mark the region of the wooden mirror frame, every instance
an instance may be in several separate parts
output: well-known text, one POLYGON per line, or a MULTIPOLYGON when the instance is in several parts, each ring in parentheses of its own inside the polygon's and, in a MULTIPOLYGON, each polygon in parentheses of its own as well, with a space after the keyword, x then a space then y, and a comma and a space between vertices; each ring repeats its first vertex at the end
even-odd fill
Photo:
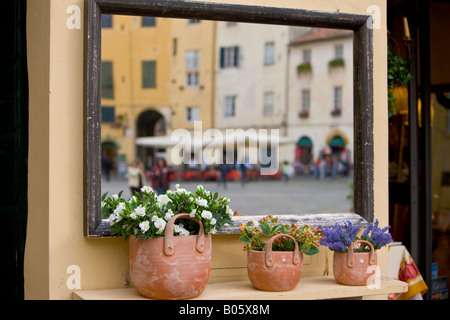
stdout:
POLYGON ((323 12, 299 9, 201 2, 193 2, 177 0, 85 0, 84 28, 85 32, 84 55, 84 200, 84 234, 88 237, 106 237, 111 235, 108 221, 101 218, 101 69, 101 14, 145 16, 239 22, 352 30, 354 34, 354 65, 354 172, 354 211, 367 221, 372 222, 374 217, 374 156, 373 133, 373 35, 371 15, 323 12))

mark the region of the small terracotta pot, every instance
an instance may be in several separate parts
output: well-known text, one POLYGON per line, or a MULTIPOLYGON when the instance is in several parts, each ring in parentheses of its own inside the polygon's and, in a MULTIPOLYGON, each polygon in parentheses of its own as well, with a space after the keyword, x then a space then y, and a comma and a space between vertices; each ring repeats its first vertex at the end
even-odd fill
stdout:
POLYGON ((285 234, 278 234, 269 239, 266 249, 266 251, 259 251, 249 250, 247 256, 247 267, 249 279, 253 286, 258 289, 268 291, 288 291, 294 289, 300 281, 302 272, 303 262, 303 253, 299 251, 297 242, 292 236, 285 234), (272 247, 273 241, 280 237, 288 237, 295 241, 295 251, 272 251, 272 247))
POLYGON ((374 274, 377 263, 377 254, 370 242, 363 240, 357 240, 350 245, 347 253, 334 253, 333 264, 333 271, 334 277, 339 284, 359 286, 368 285, 368 278, 374 274), (371 248, 371 252, 357 253, 353 253, 353 246, 357 243, 365 243, 371 248))
POLYGON ((192 218, 187 214, 179 214, 174 216, 167 222, 164 237, 145 240, 141 238, 131 237, 129 243, 130 265, 130 274, 133 285, 139 293, 145 297, 153 299, 187 299, 197 297, 202 293, 208 282, 211 268, 211 236, 204 234, 203 224, 197 218, 192 218), (199 234, 187 236, 173 236, 174 221, 179 218, 188 219, 197 222, 200 226, 199 234))

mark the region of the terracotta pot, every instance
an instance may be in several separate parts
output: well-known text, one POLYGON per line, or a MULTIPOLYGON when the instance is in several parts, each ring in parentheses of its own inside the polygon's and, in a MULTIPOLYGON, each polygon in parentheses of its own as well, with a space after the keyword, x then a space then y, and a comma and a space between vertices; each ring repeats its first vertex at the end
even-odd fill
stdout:
POLYGON ((333 271, 334 277, 338 283, 348 285, 361 286, 366 285, 369 278, 375 272, 375 268, 377 264, 377 254, 370 242, 362 240, 357 240, 350 245, 347 253, 334 253, 333 264, 333 271), (371 252, 357 253, 353 253, 353 246, 357 243, 365 243, 371 248, 371 252))
POLYGON ((130 274, 133 285, 139 293, 145 297, 153 299, 187 299, 197 297, 202 293, 208 282, 211 268, 211 236, 204 234, 203 224, 197 218, 192 218, 187 214, 179 214, 174 216, 167 222, 164 237, 145 240, 141 238, 131 237, 129 242, 130 266, 130 274), (199 234, 187 236, 173 236, 174 221, 179 218, 188 219, 197 222, 200 226, 199 234))
POLYGON ((285 234, 278 234, 269 239, 266 249, 266 251, 259 251, 249 250, 247 256, 247 267, 249 279, 253 286, 258 289, 268 291, 288 291, 294 289, 300 281, 302 272, 303 262, 303 253, 299 251, 297 242, 292 236, 285 234), (272 247, 273 241, 280 237, 288 237, 295 241, 295 251, 272 251, 272 247))

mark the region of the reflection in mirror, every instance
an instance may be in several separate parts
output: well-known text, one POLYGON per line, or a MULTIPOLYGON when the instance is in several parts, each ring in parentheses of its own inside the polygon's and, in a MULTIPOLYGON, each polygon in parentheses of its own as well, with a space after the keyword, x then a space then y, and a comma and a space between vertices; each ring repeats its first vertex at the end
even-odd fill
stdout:
POLYGON ((332 29, 199 20, 102 14, 101 49, 101 111, 102 193, 116 194, 123 190, 123 197, 129 198, 139 185, 151 185, 156 191, 160 186, 154 169, 161 157, 170 170, 170 189, 177 183, 191 191, 200 183, 208 190, 217 191, 231 199, 231 207, 243 215, 287 214, 351 212, 353 208, 353 133, 353 31, 332 29))

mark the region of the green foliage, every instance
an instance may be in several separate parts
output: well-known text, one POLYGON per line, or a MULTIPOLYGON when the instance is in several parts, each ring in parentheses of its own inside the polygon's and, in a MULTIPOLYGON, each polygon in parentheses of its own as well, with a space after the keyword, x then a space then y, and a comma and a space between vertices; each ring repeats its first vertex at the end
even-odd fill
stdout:
MULTIPOLYGON (((298 244, 300 251, 307 255, 313 255, 318 253, 319 251, 318 247, 320 238, 317 228, 313 229, 307 225, 299 226, 294 223, 290 224, 284 224, 280 223, 278 218, 271 215, 269 215, 262 218, 256 223, 252 220, 245 224, 241 224, 240 229, 240 237, 238 240, 245 244, 244 251, 248 250, 265 251, 267 246, 267 240, 278 234, 288 234, 295 238, 298 244)), ((273 251, 294 251, 295 247, 295 243, 292 239, 285 237, 280 237, 274 241, 272 248, 273 251)))
MULTIPOLYGON (((194 192, 190 192, 176 184, 176 191, 168 190, 166 194, 158 195, 148 186, 144 187, 128 200, 121 198, 121 193, 108 198, 106 192, 102 197, 102 216, 109 219, 112 235, 117 235, 127 237, 131 235, 138 237, 142 237, 146 239, 164 236, 164 232, 167 221, 176 214, 185 213, 200 220, 203 225, 206 234, 214 234, 225 224, 232 224, 232 217, 235 213, 229 208, 230 199, 226 197, 219 197, 217 193, 212 193, 204 189, 200 184, 194 192)), ((188 219, 177 219, 174 228, 174 235, 185 236, 197 233, 199 227, 197 223, 188 219)))
POLYGON ((336 58, 330 61, 329 62, 329 66, 330 68, 343 67, 345 66, 345 60, 342 58, 336 58))
POLYGON ((388 102, 389 118, 391 118, 396 111, 394 104, 397 98, 394 95, 394 91, 395 86, 402 86, 407 84, 412 80, 412 75, 409 70, 410 64, 411 62, 402 58, 388 47, 388 102))
POLYGON ((297 71, 299 74, 302 73, 306 73, 311 72, 312 68, 310 63, 308 62, 300 64, 297 67, 297 71))

